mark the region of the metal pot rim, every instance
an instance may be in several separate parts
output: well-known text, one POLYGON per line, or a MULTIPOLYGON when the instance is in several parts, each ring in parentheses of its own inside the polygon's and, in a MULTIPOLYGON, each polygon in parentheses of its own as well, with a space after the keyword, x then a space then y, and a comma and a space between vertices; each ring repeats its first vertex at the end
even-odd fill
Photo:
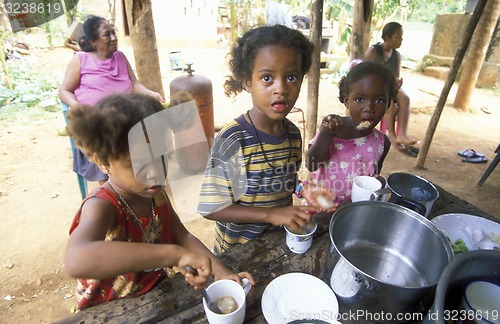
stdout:
POLYGON ((363 206, 375 204, 379 204, 381 206, 399 210, 405 213, 426 225, 431 230, 440 238, 447 253, 448 257, 448 264, 453 260, 454 254, 450 244, 446 237, 430 220, 414 211, 402 206, 388 202, 376 201, 360 201, 344 205, 335 212, 330 220, 329 227, 329 236, 331 244, 334 246, 335 250, 342 258, 346 262, 356 271, 363 276, 378 283, 393 287, 400 289, 407 289, 411 290, 420 289, 425 289, 437 286, 439 279, 434 283, 417 287, 404 287, 392 284, 392 283, 382 281, 364 272, 350 262, 340 251, 334 241, 331 231, 336 219, 336 215, 340 212, 345 212, 345 210, 354 208, 358 206, 363 206))
MULTIPOLYGON (((391 191, 395 192, 391 187, 389 183, 389 178, 393 175, 400 175, 411 176, 419 179, 428 184, 435 190, 436 196, 434 199, 427 201, 429 202, 433 202, 437 200, 440 196, 439 192, 433 183, 426 179, 420 176, 413 174, 405 172, 393 172, 395 173, 391 173, 387 178, 386 182, 388 187, 391 188, 391 191)), ((396 194, 400 195, 399 193, 396 194)))

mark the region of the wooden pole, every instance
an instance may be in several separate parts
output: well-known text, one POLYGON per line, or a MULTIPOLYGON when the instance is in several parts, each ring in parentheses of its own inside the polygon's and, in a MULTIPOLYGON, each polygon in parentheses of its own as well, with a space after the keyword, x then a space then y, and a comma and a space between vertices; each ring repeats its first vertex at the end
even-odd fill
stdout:
POLYGON ((367 48, 368 48, 370 40, 371 32, 370 28, 371 28, 372 15, 374 4, 374 0, 356 0, 354 7, 353 19, 352 28, 352 34, 350 44, 350 56, 349 60, 351 61, 354 59, 362 59, 367 48))
POLYGON ((462 61, 475 29, 484 10, 487 0, 478 0, 473 14, 465 31, 464 37, 457 51, 447 79, 444 85, 439 99, 431 119, 429 123, 424 141, 416 160, 416 169, 423 169, 433 136, 436 130, 441 114, 446 102, 448 95, 455 80, 462 61))
POLYGON ((0 5, 0 26, 5 34, 9 34, 12 33, 12 26, 11 26, 9 18, 7 14, 7 10, 5 6, 5 2, 1 0, 0 5))
POLYGON ((135 64, 138 80, 148 89, 158 92, 165 98, 162 82, 158 51, 157 50, 156 36, 152 12, 151 0, 126 0, 125 5, 133 50, 135 60, 135 64))
POLYGON ((464 111, 468 110, 470 103, 473 91, 475 87, 492 37, 500 12, 500 1, 488 1, 485 8, 472 39, 468 53, 465 60, 458 87, 457 92, 453 106, 460 110, 464 111))
POLYGON ((310 39, 314 46, 312 65, 308 75, 307 109, 306 126, 306 136, 305 143, 309 143, 316 133, 318 110, 318 100, 319 90, 321 50, 323 11, 323 0, 312 0, 311 13, 311 30, 310 39))

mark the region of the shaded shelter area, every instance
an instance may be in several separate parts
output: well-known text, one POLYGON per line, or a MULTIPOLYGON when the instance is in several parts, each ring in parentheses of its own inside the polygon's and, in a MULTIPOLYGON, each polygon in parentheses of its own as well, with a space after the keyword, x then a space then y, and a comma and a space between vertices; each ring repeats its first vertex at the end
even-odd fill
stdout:
MULTIPOLYGON (((127 30, 134 30, 130 35, 136 61, 142 63, 137 65, 137 73, 141 81, 141 76, 148 76, 147 80, 148 84, 162 85, 161 75, 150 71, 159 71, 157 59, 145 61, 144 56, 150 57, 152 50, 145 53, 145 49, 156 48, 156 44, 152 14, 151 0, 128 0, 123 2, 123 9, 126 13, 125 23, 127 30), (146 38, 140 35, 149 35, 146 38)), ((316 49, 313 55, 313 63, 308 78, 306 133, 305 143, 309 142, 316 133, 318 114, 318 99, 320 95, 319 87, 321 59, 320 54, 323 35, 322 34, 324 0, 312 0, 311 5, 311 21, 310 38, 316 49)), ((450 72, 448 83, 443 90, 440 100, 435 110, 435 117, 429 126, 420 155, 417 159, 417 167, 422 168, 432 140, 432 135, 435 131, 440 113, 444 107, 449 91, 445 89, 453 84, 471 39, 476 26, 480 19, 487 2, 486 0, 478 0, 471 22, 462 44, 455 57, 454 70, 450 72)), ((361 58, 369 45, 371 33, 372 15, 375 8, 374 0, 355 0, 353 9, 352 32, 349 46, 350 52, 349 60, 361 58)), ((485 56, 475 50, 470 56, 468 60, 475 63, 476 69, 470 72, 473 76, 481 66, 485 56)), ((469 97, 474 87, 470 87, 459 94, 465 98, 469 97)), ((495 1, 490 1, 488 13, 495 13, 494 7, 498 6, 495 1)), ((492 35, 477 35, 476 38, 487 38, 486 45, 490 40, 492 35)), ((477 79, 467 80, 475 86, 477 79)), ((493 21, 498 20, 498 13, 495 17, 489 19, 493 21)), ((162 89, 156 90, 163 94, 162 89)))

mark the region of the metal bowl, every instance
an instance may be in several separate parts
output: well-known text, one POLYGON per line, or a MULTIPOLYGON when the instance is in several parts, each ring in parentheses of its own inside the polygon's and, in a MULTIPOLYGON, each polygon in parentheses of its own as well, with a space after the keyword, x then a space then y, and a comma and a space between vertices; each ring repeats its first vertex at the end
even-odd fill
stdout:
POLYGON ((439 197, 439 193, 436 187, 429 181, 419 176, 408 173, 398 172, 397 173, 393 173, 388 176, 386 186, 398 196, 409 198, 422 204, 426 208, 425 217, 429 216, 433 205, 439 197))
POLYGON ((377 322, 393 322, 398 314, 425 313, 432 303, 436 286, 442 272, 453 257, 453 252, 447 239, 429 220, 415 212, 401 206, 386 202, 363 201, 344 206, 336 212, 331 220, 329 230, 331 242, 326 271, 331 286, 340 301, 350 311, 363 310, 367 313, 376 314, 386 313, 387 317, 381 318, 377 322))

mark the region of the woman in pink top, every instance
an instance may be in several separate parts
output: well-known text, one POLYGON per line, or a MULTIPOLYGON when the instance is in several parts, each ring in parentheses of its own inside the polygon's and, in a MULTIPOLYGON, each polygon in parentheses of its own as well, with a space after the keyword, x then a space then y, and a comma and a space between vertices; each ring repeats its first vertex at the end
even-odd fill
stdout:
POLYGON ((353 67, 346 76, 339 83, 339 99, 350 112, 350 116, 343 117, 332 114, 324 117, 319 131, 309 144, 309 148, 306 154, 306 168, 312 172, 312 177, 315 182, 332 190, 336 196, 336 203, 349 202, 351 197, 352 181, 356 175, 366 175, 377 176, 381 170, 383 162, 390 148, 391 143, 388 137, 375 129, 397 94, 395 77, 392 71, 381 64, 370 62, 363 62, 353 67))
MULTIPOLYGON (((102 17, 90 16, 85 21, 83 27, 84 34, 79 41, 81 52, 76 52, 69 64, 59 90, 60 100, 69 107, 74 107, 79 104, 93 106, 101 99, 114 93, 133 92, 151 96, 162 102, 165 101, 160 94, 148 89, 138 81, 125 55, 117 49, 117 39, 114 26, 102 17)), ((79 149, 75 148, 73 152, 73 170, 89 181, 97 181, 101 184, 109 178, 93 163, 88 161, 86 157, 79 149)))

